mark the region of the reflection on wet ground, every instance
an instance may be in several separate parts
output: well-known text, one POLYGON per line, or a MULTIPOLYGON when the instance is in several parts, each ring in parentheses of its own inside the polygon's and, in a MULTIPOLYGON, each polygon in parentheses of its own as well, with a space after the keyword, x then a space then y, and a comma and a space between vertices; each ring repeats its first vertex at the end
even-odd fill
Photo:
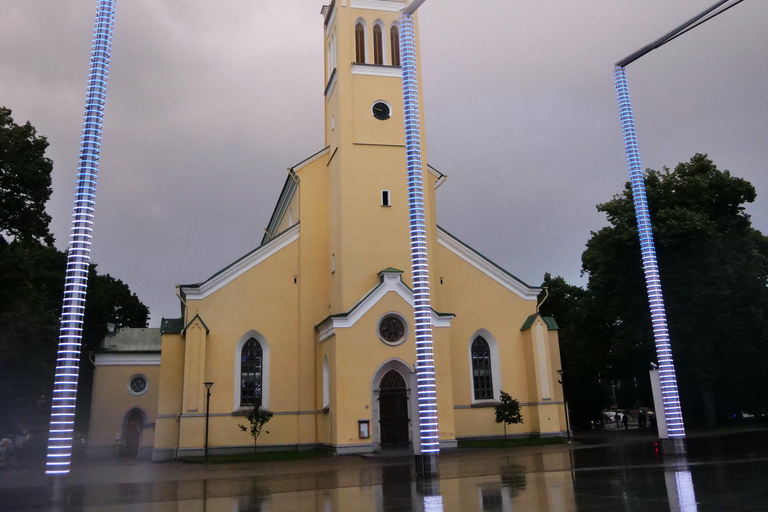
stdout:
POLYGON ((211 512, 352 511, 401 512, 474 511, 555 511, 576 512, 629 511, 699 512, 716 511, 752 511, 768 509, 768 472, 763 469, 768 459, 768 430, 720 437, 689 439, 687 460, 662 455, 654 441, 614 437, 596 445, 553 446, 447 453, 441 454, 439 479, 432 486, 415 476, 411 456, 348 457, 266 464, 202 466, 176 463, 158 464, 139 462, 115 467, 102 462, 77 467, 59 491, 59 499, 54 500, 52 486, 34 474, 5 473, 0 480, 0 510, 121 511, 200 511, 211 512))

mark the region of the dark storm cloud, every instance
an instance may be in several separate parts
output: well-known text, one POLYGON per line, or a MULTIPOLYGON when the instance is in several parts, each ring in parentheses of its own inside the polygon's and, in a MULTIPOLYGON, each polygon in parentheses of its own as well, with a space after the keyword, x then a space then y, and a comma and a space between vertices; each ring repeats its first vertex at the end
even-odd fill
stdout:
MULTIPOLYGON (((173 285, 202 280, 258 244, 288 168, 323 146, 322 3, 308 0, 217 1, 134 0, 118 2, 93 255, 101 270, 123 278, 152 309, 152 325, 179 312, 173 285)), ((620 190, 627 176, 612 82, 612 64, 711 4, 711 0, 623 2, 600 0, 577 2, 539 0, 535 2, 430 0, 420 10, 428 161, 450 176, 438 194, 440 224, 532 285, 548 271, 578 280, 581 252, 590 232, 605 223, 594 207, 620 190)), ((762 49, 768 46, 768 4, 747 2, 628 67, 645 167, 671 166, 697 152, 708 152, 718 165, 753 182, 761 193, 767 193, 768 104, 764 92, 768 69, 762 49)), ((60 248, 66 244, 95 2, 0 1, 0 103, 13 109, 17 121, 29 120, 52 142, 48 154, 54 161, 54 196, 48 207, 60 248)), ((768 204, 761 195, 750 211, 757 228, 768 231, 768 204)))

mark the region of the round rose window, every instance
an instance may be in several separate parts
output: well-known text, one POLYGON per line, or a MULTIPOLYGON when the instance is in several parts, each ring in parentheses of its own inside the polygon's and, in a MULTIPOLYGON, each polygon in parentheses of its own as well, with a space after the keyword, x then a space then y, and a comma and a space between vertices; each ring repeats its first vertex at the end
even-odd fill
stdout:
POLYGON ((405 321, 400 315, 394 314, 387 314, 380 319, 378 326, 378 333, 381 340, 390 345, 397 345, 403 342, 407 336, 407 325, 405 321))
POLYGON ((145 393, 147 389, 147 382, 146 377, 139 375, 131 378, 129 385, 129 390, 132 394, 137 395, 141 395, 145 393))

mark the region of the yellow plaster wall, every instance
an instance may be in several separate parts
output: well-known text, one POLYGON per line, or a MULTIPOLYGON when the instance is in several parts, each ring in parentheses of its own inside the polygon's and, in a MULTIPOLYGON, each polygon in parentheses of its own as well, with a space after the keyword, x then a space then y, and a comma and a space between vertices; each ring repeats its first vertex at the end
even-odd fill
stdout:
MULTIPOLYGON (((345 312, 376 283, 375 272, 391 266, 405 270, 404 281, 410 285, 410 252, 407 244, 381 244, 382 239, 408 240, 408 222, 402 101, 402 87, 400 78, 352 74, 354 55, 354 28, 356 20, 364 18, 367 28, 367 46, 372 51, 372 27, 377 20, 384 22, 385 62, 389 62, 389 27, 400 15, 394 12, 350 8, 337 3, 335 21, 328 35, 336 30, 338 52, 337 83, 333 92, 326 102, 326 139, 334 155, 329 170, 330 202, 330 252, 335 255, 337 271, 332 278, 331 308, 333 313, 345 312), (392 108, 392 117, 385 121, 375 120, 370 107, 379 99, 388 102, 392 108), (381 207, 381 190, 391 190, 392 207, 381 207), (334 118, 335 130, 329 131, 334 118)), ((435 178, 426 169, 426 144, 423 136, 424 187, 429 248, 432 252, 436 244, 434 193, 435 178)), ((430 264, 435 268, 435 259, 430 251, 430 264)), ((425 116, 421 102, 421 118, 425 116)))
MULTIPOLYGON (((328 164, 329 154, 300 169, 298 194, 300 203, 300 209, 304 212, 299 243, 299 329, 298 333, 299 341, 298 369, 300 381, 299 386, 300 392, 298 410, 305 411, 316 411, 322 409, 322 357, 318 357, 319 348, 316 339, 314 326, 330 314, 329 290, 331 275, 331 254, 328 243, 329 216, 328 189, 328 164), (315 369, 319 361, 319 372, 315 369), (321 380, 318 387, 318 375, 321 380)), ((304 414, 298 417, 299 443, 315 443, 320 437, 319 429, 321 420, 312 415, 304 414)))
MULTIPOLYGON (((88 444, 92 446, 120 446, 122 439, 122 429, 125 417, 134 408, 142 409, 147 418, 147 423, 154 423, 157 409, 160 367, 140 365, 122 366, 100 366, 95 370, 92 400, 92 410, 88 438, 88 444), (148 387, 145 394, 136 396, 129 392, 128 386, 131 378, 139 373, 147 378, 148 387)), ((145 428, 142 437, 142 446, 149 447, 154 446, 155 432, 153 428, 145 428)))
MULTIPOLYGON (((489 331, 497 341, 501 366, 501 389, 523 403, 529 401, 529 383, 524 344, 520 329, 528 316, 535 312, 535 301, 524 300, 459 257, 441 244, 436 250, 440 266, 440 275, 434 281, 436 309, 456 314, 451 326, 450 339, 452 358, 453 397, 455 406, 465 407, 473 404, 471 373, 470 346, 474 335, 480 328, 489 331)), ((496 432, 498 428, 489 424, 492 420, 493 409, 460 409, 456 411, 456 436, 477 435, 481 432, 496 432)), ((522 429, 528 430, 530 423, 522 429)))
MULTIPOLYGON (((372 413, 372 390, 380 384, 372 381, 378 369, 388 360, 398 359, 406 363, 413 371, 416 355, 414 340, 413 309, 400 296, 390 291, 351 327, 336 329, 334 337, 322 343, 335 343, 335 384, 331 390, 331 410, 337 430, 335 443, 344 445, 372 443, 372 439, 359 439, 358 420, 371 420, 371 434, 376 427, 372 413), (405 342, 397 346, 388 345, 379 340, 376 329, 379 318, 389 312, 398 312, 408 320, 409 334, 405 342)), ((450 379, 441 369, 450 367, 450 353, 442 348, 447 344, 446 328, 433 329, 435 340, 435 354, 438 367, 437 383, 438 389, 438 412, 441 440, 454 439, 454 431, 450 379)), ((410 401, 416 400, 416 390, 411 390, 410 401)), ((411 423, 418 422, 418 418, 410 417, 411 423)))
POLYGON ((181 413, 183 380, 184 341, 180 334, 163 334, 162 339, 161 366, 157 412, 155 449, 171 449, 176 447, 178 440, 178 421, 177 416, 181 413))
MULTIPOLYGON (((299 244, 295 241, 202 300, 187 300, 187 319, 199 315, 211 331, 206 338, 205 362, 203 376, 200 380, 201 396, 204 396, 203 380, 213 382, 210 410, 217 427, 217 433, 210 433, 209 446, 248 444, 248 436, 240 432, 236 425, 244 418, 230 416, 238 408, 235 404, 235 378, 239 355, 236 350, 238 343, 245 334, 253 330, 265 337, 270 350, 270 388, 268 408, 274 412, 299 411, 299 377, 295 366, 298 355, 298 268, 299 244)), ((297 436, 296 415, 274 416, 267 429, 275 434, 264 435, 263 444, 295 443, 297 436)), ((204 423, 199 417, 187 416, 189 411, 181 418, 180 447, 198 447, 202 445, 204 423)), ((195 413, 202 416, 206 404, 202 403, 195 413)), ((188 360, 184 368, 193 367, 188 360)))

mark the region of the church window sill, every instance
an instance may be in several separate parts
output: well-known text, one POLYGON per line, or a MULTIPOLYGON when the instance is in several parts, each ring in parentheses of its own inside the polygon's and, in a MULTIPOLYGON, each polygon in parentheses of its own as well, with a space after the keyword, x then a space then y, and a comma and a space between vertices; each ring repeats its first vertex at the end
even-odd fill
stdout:
POLYGON ((494 400, 486 400, 488 401, 479 402, 471 404, 470 408, 486 408, 495 407, 501 404, 499 403, 501 402, 494 400))

